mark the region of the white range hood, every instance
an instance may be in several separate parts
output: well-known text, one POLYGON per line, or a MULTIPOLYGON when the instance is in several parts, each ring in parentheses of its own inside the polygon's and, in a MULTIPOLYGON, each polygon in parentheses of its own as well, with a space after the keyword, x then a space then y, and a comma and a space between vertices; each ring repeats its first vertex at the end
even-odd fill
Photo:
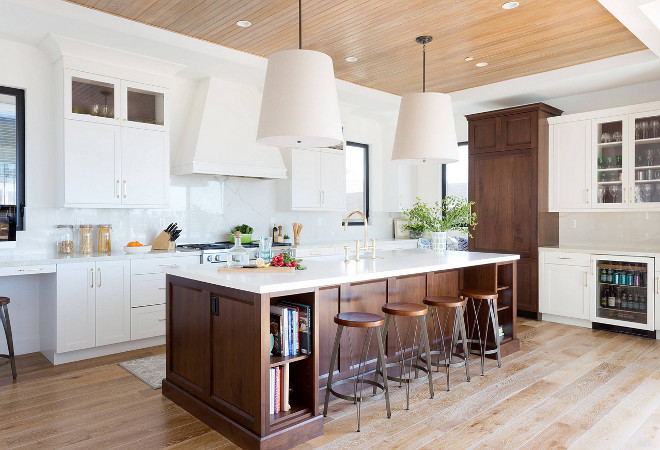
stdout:
POLYGON ((261 92, 257 87, 211 77, 199 81, 188 119, 181 147, 173 159, 172 173, 176 175, 203 174, 259 178, 286 178, 286 169, 278 148, 261 145, 256 142, 257 129, 261 99, 261 92))

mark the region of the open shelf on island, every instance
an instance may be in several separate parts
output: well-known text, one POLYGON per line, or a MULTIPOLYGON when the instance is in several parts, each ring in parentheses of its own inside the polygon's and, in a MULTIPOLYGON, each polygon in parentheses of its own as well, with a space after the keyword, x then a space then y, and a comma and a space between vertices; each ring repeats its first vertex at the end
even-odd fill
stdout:
POLYGON ((294 420, 311 412, 310 408, 300 405, 296 404, 292 404, 290 409, 287 411, 281 411, 274 414, 270 414, 270 424, 272 428, 280 423, 291 420, 294 420))
POLYGON ((310 355, 304 354, 298 354, 300 355, 280 356, 270 356, 270 368, 302 360, 309 358, 310 355))
POLYGON ((506 305, 505 306, 501 306, 497 308, 498 313, 500 311, 506 310, 510 308, 510 306, 506 305))

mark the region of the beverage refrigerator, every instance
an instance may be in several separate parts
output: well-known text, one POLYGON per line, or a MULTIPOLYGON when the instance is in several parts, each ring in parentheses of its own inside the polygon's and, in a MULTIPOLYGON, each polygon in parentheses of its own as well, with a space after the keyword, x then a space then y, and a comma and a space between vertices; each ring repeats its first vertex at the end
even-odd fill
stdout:
POLYGON ((654 315, 655 297, 655 276, 654 257, 634 257, 604 254, 592 255, 592 270, 595 276, 595 291, 592 299, 591 322, 650 331, 655 330, 654 315))

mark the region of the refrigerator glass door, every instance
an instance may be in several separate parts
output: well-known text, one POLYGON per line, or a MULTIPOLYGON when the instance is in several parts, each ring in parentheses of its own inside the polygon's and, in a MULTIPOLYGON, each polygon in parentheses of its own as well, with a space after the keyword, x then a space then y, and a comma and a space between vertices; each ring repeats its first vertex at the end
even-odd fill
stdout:
POLYGON ((646 330, 654 330, 654 258, 638 257, 630 257, 615 255, 592 255, 592 267, 594 271, 596 286, 591 319, 594 322, 646 330))

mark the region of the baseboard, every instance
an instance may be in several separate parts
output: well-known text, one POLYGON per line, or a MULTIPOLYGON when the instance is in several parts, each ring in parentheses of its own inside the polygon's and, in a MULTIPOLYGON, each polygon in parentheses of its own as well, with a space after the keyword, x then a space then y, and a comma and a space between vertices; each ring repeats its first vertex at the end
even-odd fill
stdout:
POLYGON ((549 314, 543 313, 541 316, 541 320, 551 322, 563 324, 588 328, 592 328, 592 324, 590 320, 572 318, 568 317, 549 314))
POLYGON ((113 354, 150 347, 161 345, 165 344, 166 339, 164 335, 150 338, 97 347, 69 352, 61 353, 42 352, 46 358, 50 360, 55 365, 63 364, 113 354))

